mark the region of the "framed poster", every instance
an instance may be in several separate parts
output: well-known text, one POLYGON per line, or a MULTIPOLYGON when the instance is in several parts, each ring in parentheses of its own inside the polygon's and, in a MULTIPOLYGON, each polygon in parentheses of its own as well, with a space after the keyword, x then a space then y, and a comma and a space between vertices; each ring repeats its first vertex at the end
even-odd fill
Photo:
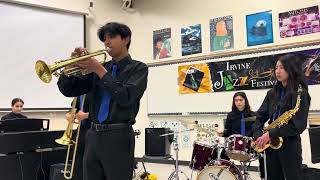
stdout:
POLYGON ((181 36, 182 52, 182 56, 195 54, 200 53, 202 53, 202 47, 201 28, 201 24, 197 24, 197 25, 181 28, 181 36))
POLYGON ((271 11, 265 11, 267 12, 263 12, 247 15, 246 18, 247 40, 247 46, 252 46, 270 43, 273 43, 273 32, 272 19, 272 15, 271 11))
POLYGON ((171 57, 171 28, 168 28, 164 29, 153 31, 153 58, 154 60, 166 58, 171 57))
POLYGON ((316 33, 320 31, 319 22, 320 17, 319 16, 319 10, 318 6, 313 6, 311 7, 306 8, 280 13, 279 14, 279 25, 280 37, 283 38, 289 37, 298 36, 306 34, 316 33))
POLYGON ((223 50, 230 49, 234 47, 233 27, 233 18, 230 14, 230 16, 226 16, 217 18, 211 19, 209 23, 210 25, 210 50, 213 51, 218 51, 223 50))

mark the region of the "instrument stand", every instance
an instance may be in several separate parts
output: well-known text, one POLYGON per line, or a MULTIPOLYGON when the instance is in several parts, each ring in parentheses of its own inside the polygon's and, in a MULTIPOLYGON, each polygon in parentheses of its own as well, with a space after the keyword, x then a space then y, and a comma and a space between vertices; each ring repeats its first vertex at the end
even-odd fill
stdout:
POLYGON ((248 164, 251 162, 247 161, 241 161, 240 164, 241 162, 242 172, 243 180, 253 180, 249 177, 248 168, 248 164))
POLYGON ((176 136, 173 141, 173 145, 176 156, 175 161, 175 169, 170 175, 168 179, 169 180, 179 180, 179 173, 184 174, 187 179, 188 180, 190 180, 186 174, 187 173, 185 173, 181 170, 179 170, 178 156, 179 152, 178 135, 179 133, 184 132, 191 131, 194 129, 188 129, 188 130, 177 132, 170 133, 161 135, 159 136, 165 136, 175 134, 176 136))

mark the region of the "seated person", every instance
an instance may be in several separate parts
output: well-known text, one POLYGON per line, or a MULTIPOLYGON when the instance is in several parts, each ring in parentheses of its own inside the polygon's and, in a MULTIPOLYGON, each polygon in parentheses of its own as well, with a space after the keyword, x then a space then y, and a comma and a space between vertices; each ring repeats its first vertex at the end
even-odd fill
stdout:
POLYGON ((11 103, 11 106, 12 112, 11 112, 7 114, 2 117, 1 116, 1 120, 18 119, 22 118, 26 118, 28 117, 22 114, 21 113, 23 109, 24 101, 20 98, 14 98, 11 103))
MULTIPOLYGON (((244 135, 242 136, 252 137, 253 133, 252 126, 254 122, 254 120, 249 120, 246 122, 245 118, 254 118, 256 114, 256 113, 252 111, 247 97, 245 93, 243 92, 236 92, 233 97, 232 107, 232 111, 228 113, 227 118, 225 124, 225 130, 221 132, 218 133, 219 136, 224 137, 228 137, 232 135, 239 134, 244 135)), ((260 176, 263 180, 265 176, 264 171, 264 160, 262 156, 259 156, 259 162, 260 176)))

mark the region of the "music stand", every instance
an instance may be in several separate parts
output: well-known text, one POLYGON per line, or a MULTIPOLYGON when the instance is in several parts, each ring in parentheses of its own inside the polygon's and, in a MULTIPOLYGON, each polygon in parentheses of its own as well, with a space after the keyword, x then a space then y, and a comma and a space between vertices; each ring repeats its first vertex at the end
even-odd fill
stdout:
POLYGON ((34 131, 47 131, 49 128, 49 119, 45 119, 27 118, 22 118, 20 119, 16 119, 4 120, 0 121, 0 131, 1 133, 14 132, 34 131), (46 122, 46 126, 44 129, 43 125, 45 121, 46 122))

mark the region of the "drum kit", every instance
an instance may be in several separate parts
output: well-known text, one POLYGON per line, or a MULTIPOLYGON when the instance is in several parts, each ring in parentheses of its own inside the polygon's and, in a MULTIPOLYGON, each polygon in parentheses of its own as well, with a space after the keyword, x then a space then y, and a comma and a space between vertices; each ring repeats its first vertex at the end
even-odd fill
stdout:
POLYGON ((211 179, 216 180, 246 180, 250 179, 248 175, 247 168, 248 164, 252 161, 257 159, 258 155, 253 149, 250 145, 252 138, 244 136, 238 134, 236 135, 232 135, 227 138, 224 144, 217 142, 210 144, 205 144, 197 142, 194 142, 192 156, 189 167, 193 170, 199 171, 197 178, 197 180, 207 180, 211 179), (232 162, 229 159, 229 158, 236 161, 240 162, 242 171, 232 162), (220 158, 224 155, 224 154, 225 152, 228 158, 220 158))
MULTIPOLYGON (((211 131, 200 126, 196 123, 193 129, 189 129, 185 131, 197 130, 200 132, 206 133, 212 136, 214 140, 209 143, 207 143, 196 141, 193 144, 193 150, 191 160, 189 166, 192 171, 190 180, 192 177, 193 171, 198 171, 197 180, 249 180, 251 179, 248 174, 247 169, 250 162, 255 160, 258 158, 259 154, 255 152, 253 148, 250 146, 252 139, 251 137, 243 136, 238 134, 229 136, 225 141, 225 143, 221 143, 216 139, 216 134, 211 131), (229 159, 239 161, 241 165, 240 169, 229 159)), ((177 139, 174 144, 174 148, 176 152, 176 158, 175 171, 170 175, 171 179, 179 180, 178 173, 179 175, 178 162, 178 143, 177 139)), ((174 132, 175 136, 182 132, 174 132)), ((162 136, 170 135, 171 133, 167 134, 163 134, 162 136)))

